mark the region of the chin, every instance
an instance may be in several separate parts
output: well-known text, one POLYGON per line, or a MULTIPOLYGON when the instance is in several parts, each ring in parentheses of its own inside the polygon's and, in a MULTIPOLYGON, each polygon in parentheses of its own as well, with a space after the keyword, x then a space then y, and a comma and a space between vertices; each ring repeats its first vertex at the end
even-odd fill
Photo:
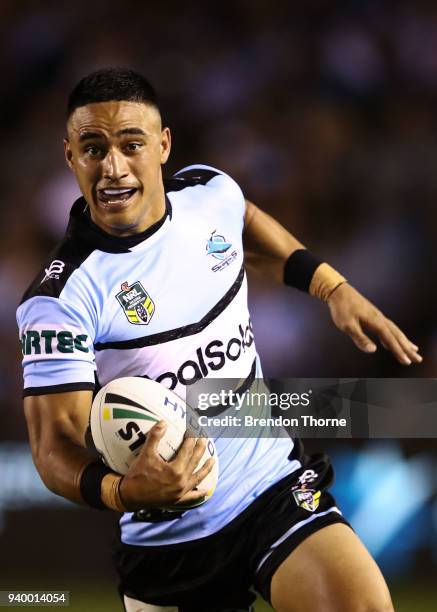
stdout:
POLYGON ((104 225, 107 227, 106 231, 112 234, 132 234, 139 233, 141 230, 137 227, 139 227, 139 223, 137 219, 133 219, 130 215, 111 215, 110 218, 106 218, 104 221, 104 225))

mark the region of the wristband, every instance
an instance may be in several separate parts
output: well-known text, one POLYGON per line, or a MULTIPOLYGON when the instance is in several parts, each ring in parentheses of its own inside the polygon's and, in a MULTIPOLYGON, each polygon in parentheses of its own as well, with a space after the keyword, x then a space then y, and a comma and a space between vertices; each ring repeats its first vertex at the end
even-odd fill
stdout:
POLYGON ((86 466, 80 478, 80 493, 83 500, 85 502, 90 506, 99 509, 106 509, 107 507, 102 500, 101 491, 101 487, 104 477, 114 473, 100 461, 94 461, 86 466))
POLYGON ((336 288, 347 281, 344 277, 327 263, 322 263, 316 270, 311 281, 309 289, 309 294, 326 302, 329 298, 336 288))
POLYGON ((297 288, 325 301, 326 301, 335 289, 347 280, 328 264, 321 261, 306 249, 298 249, 292 253, 286 262, 284 268, 284 283, 289 286, 297 288))
POLYGON ((123 476, 113 473, 105 475, 101 483, 101 499, 107 508, 120 512, 126 512, 126 507, 125 507, 120 494, 120 487, 123 476))
POLYGON ((302 291, 309 292, 310 285, 316 269, 322 264, 322 261, 315 257, 311 252, 306 249, 298 249, 293 252, 285 263, 284 270, 284 283, 289 286, 296 288, 302 291))

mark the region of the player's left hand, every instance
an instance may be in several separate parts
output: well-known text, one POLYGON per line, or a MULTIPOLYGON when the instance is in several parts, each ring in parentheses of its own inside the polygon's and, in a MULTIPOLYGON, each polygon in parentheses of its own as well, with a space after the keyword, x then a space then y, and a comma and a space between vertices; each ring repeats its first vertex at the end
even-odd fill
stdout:
POLYGON ((342 331, 348 334, 358 348, 367 353, 374 353, 377 349, 376 343, 366 335, 365 331, 369 332, 378 337, 381 343, 386 349, 391 351, 398 361, 404 365, 409 365, 422 362, 422 358, 418 351, 419 350, 392 321, 386 318, 379 310, 348 283, 344 283, 334 290, 327 302, 333 322, 342 331))

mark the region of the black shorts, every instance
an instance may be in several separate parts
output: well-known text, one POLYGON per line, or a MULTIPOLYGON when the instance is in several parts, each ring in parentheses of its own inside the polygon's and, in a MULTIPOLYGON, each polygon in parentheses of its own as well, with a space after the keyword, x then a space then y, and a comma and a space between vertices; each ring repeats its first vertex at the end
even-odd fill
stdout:
POLYGON ((114 547, 114 558, 120 578, 119 593, 150 604, 165 606, 177 606, 180 612, 216 612, 223 610, 248 609, 256 597, 254 589, 266 600, 270 602, 270 582, 277 568, 300 543, 311 534, 328 525, 336 523, 347 523, 336 507, 334 498, 326 490, 333 482, 333 470, 327 456, 318 454, 306 459, 304 466, 286 477, 268 489, 238 516, 218 532, 203 538, 182 543, 150 547, 128 545, 117 541, 114 547))

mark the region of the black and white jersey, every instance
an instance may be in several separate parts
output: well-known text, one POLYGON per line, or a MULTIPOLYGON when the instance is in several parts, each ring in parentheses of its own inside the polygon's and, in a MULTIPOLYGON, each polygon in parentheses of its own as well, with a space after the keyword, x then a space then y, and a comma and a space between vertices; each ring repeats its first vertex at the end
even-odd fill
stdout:
MULTIPOLYGON (((65 238, 25 294, 17 312, 23 356, 24 395, 33 395, 95 388, 96 380, 102 385, 122 376, 146 376, 160 382, 183 397, 188 386, 205 377, 249 379, 262 376, 247 304, 247 283, 244 270, 242 239, 245 205, 241 189, 229 176, 213 168, 197 165, 183 169, 166 182, 166 210, 163 218, 141 234, 120 238, 106 234, 91 221, 84 199, 79 199, 73 206, 65 238)), ((186 512, 180 519, 159 523, 137 523, 128 512, 122 519, 122 538, 126 543, 150 545, 176 542, 203 536, 218 530, 233 518, 267 487, 299 465, 287 461, 292 441, 280 439, 216 439, 221 474, 215 494, 202 507, 186 512)))

